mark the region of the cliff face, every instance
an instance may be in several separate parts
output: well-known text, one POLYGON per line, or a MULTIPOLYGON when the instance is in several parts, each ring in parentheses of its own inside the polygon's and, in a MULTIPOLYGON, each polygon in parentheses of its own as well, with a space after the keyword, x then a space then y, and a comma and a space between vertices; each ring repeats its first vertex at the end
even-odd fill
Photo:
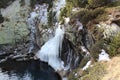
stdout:
MULTIPOLYGON (((52 3, 52 0, 45 0, 47 1, 41 0, 34 0, 37 1, 35 4, 33 0, 31 2, 33 1, 32 8, 30 7, 30 0, 26 0, 22 3, 21 4, 21 0, 16 0, 13 2, 9 2, 9 7, 7 3, 7 7, 1 8, 1 12, 0 17, 1 20, 0 25, 0 46, 0 56, 3 55, 0 59, 2 59, 0 62, 4 62, 7 58, 11 58, 19 60, 22 60, 33 59, 34 54, 27 54, 29 50, 30 45, 33 44, 35 46, 32 52, 29 53, 36 53, 41 46, 48 40, 53 37, 55 28, 58 24, 59 23, 55 24, 55 22, 59 22, 64 25, 66 31, 65 32, 65 37, 63 41, 63 47, 61 59, 65 61, 65 65, 69 62, 71 63, 71 67, 73 68, 79 65, 79 61, 81 61, 83 55, 84 57, 83 62, 81 62, 79 70, 88 60, 92 59, 94 63, 97 59, 101 49, 104 48, 108 53, 110 49, 110 47, 109 46, 113 39, 120 31, 120 5, 118 6, 111 7, 105 6, 99 6, 92 8, 88 6, 92 6, 93 5, 88 5, 88 3, 84 3, 87 5, 82 4, 85 6, 80 7, 79 4, 75 4, 71 5, 72 3, 67 2, 59 0, 58 3, 52 3), (26 23, 30 16, 32 16, 35 18, 33 19, 26 24, 26 23), (39 18, 33 16, 39 15, 39 18), (38 1, 40 1, 45 4, 42 4, 38 1), (33 32, 33 34, 30 33, 33 32), (72 6, 75 5, 77 6, 72 6)), ((120 50, 118 46, 117 47, 117 51, 119 51, 120 50)), ((87 1, 89 0, 85 0, 85 2, 87 1)), ((113 2, 115 1, 110 0, 113 2)), ((70 0, 65 0, 68 1, 70 0)))
POLYGON ((12 4, 5 8, 1 8, 1 13, 4 18, 4 22, 0 24, 0 37, 1 35, 0 40, 0 44, 15 44, 15 43, 20 41, 18 40, 23 40, 23 36, 25 40, 25 38, 29 33, 28 28, 27 30, 26 20, 28 16, 29 9, 28 6, 30 5, 22 6, 21 5, 20 0, 16 0, 18 1, 14 1, 12 4))

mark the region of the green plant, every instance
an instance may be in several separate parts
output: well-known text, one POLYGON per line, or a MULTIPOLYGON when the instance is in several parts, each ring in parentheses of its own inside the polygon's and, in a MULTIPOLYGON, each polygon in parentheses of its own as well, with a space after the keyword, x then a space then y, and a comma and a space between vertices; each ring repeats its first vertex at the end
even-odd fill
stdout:
POLYGON ((108 50, 110 56, 115 56, 119 54, 120 54, 120 33, 114 37, 113 38, 109 45, 108 50))
POLYGON ((108 4, 107 7, 111 7, 120 6, 120 1, 119 0, 115 0, 117 1, 114 1, 108 4))
POLYGON ((55 13, 51 10, 49 10, 48 17, 48 25, 51 26, 53 25, 55 13))
POLYGON ((101 51, 101 49, 105 47, 104 45, 105 41, 102 39, 100 40, 99 40, 90 48, 90 52, 93 58, 97 59, 99 54, 101 51))
POLYGON ((86 72, 86 74, 81 77, 80 80, 101 80, 101 79, 104 75, 106 72, 105 67, 106 66, 100 63, 95 63, 93 67, 89 67, 86 72))
POLYGON ((72 17, 74 18, 76 15, 78 19, 79 17, 79 19, 84 25, 88 23, 90 21, 97 18, 98 16, 104 14, 104 8, 97 8, 93 10, 86 9, 82 9, 78 12, 73 15, 72 17))
POLYGON ((67 4, 70 2, 71 2, 73 7, 85 7, 87 3, 87 0, 66 0, 67 4))
POLYGON ((64 22, 64 17, 68 17, 71 16, 72 8, 72 4, 70 2, 69 4, 65 4, 67 5, 62 9, 61 10, 60 14, 59 19, 61 22, 64 22))
POLYGON ((93 9, 107 5, 107 4, 112 1, 109 0, 88 0, 88 3, 87 8, 92 8, 93 9))

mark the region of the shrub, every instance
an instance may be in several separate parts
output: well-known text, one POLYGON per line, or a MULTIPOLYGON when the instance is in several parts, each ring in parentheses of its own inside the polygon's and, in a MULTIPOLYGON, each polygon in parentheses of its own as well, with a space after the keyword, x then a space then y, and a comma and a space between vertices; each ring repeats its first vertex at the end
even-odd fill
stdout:
POLYGON ((49 10, 48 17, 48 25, 51 26, 53 25, 55 18, 55 12, 54 12, 51 10, 49 10))
POLYGON ((115 0, 117 1, 114 1, 108 4, 107 7, 111 7, 120 6, 120 1, 119 0, 115 0))
POLYGON ((104 45, 105 41, 104 40, 100 40, 98 41, 90 48, 90 52, 93 58, 98 59, 98 56, 101 51, 102 48, 104 48, 104 45))
POLYGON ((108 13, 106 12, 105 11, 102 15, 98 15, 96 19, 95 18, 96 22, 107 21, 108 19, 108 13))
POLYGON ((95 63, 93 67, 89 67, 87 70, 83 71, 79 68, 72 71, 68 78, 70 80, 101 80, 104 75, 106 72, 105 68, 106 70, 106 64, 102 65, 104 64, 98 62, 96 63, 95 63), (82 74, 79 72, 82 71, 82 74), (77 76, 74 75, 77 73, 77 76))
POLYGON ((82 76, 80 80, 101 80, 101 79, 104 75, 106 72, 105 67, 106 66, 100 63, 95 63, 93 67, 88 68, 88 70, 87 70, 85 75, 82 76))
POLYGON ((112 1, 109 0, 88 0, 88 6, 86 7, 94 9, 100 7, 107 5, 107 4, 112 1))
POLYGON ((15 0, 0 0, 0 8, 5 8, 13 2, 15 0))
POLYGON ((120 54, 120 33, 114 37, 113 38, 109 45, 108 50, 110 56, 115 56, 119 54, 120 54))
POLYGON ((72 8, 72 4, 70 2, 69 4, 65 4, 67 5, 62 9, 61 10, 59 18, 59 20, 63 22, 63 17, 67 17, 71 16, 72 8))
POLYGON ((80 21, 84 24, 86 24, 90 21, 98 17, 98 16, 103 14, 104 12, 104 8, 96 8, 95 10, 83 9, 81 10, 77 13, 72 16, 74 18, 76 15, 78 19, 79 18, 80 21))
POLYGON ((70 2, 71 2, 73 7, 85 7, 87 3, 87 0, 66 0, 67 4, 70 2))

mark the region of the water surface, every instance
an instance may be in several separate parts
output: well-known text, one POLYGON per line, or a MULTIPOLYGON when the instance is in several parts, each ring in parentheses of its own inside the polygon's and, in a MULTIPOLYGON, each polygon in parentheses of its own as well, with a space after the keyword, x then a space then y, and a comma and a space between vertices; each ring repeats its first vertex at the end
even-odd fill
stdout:
POLYGON ((24 61, 19 62, 12 60, 10 60, 4 63, 1 63, 0 66, 0 80, 61 80, 59 75, 56 73, 54 71, 51 67, 46 64, 48 63, 45 63, 37 61, 31 60, 32 61, 28 61, 22 62, 24 61))

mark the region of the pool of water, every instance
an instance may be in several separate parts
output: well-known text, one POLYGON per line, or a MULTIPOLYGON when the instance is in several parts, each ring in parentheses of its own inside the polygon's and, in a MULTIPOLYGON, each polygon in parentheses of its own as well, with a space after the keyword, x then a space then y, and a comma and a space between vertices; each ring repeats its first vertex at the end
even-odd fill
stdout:
POLYGON ((13 60, 9 60, 5 62, 0 64, 0 80, 61 80, 60 76, 55 72, 54 71, 51 67, 46 64, 48 63, 44 63, 37 60, 36 61, 32 60, 30 61, 26 61, 22 62, 24 61, 18 62, 13 60))

